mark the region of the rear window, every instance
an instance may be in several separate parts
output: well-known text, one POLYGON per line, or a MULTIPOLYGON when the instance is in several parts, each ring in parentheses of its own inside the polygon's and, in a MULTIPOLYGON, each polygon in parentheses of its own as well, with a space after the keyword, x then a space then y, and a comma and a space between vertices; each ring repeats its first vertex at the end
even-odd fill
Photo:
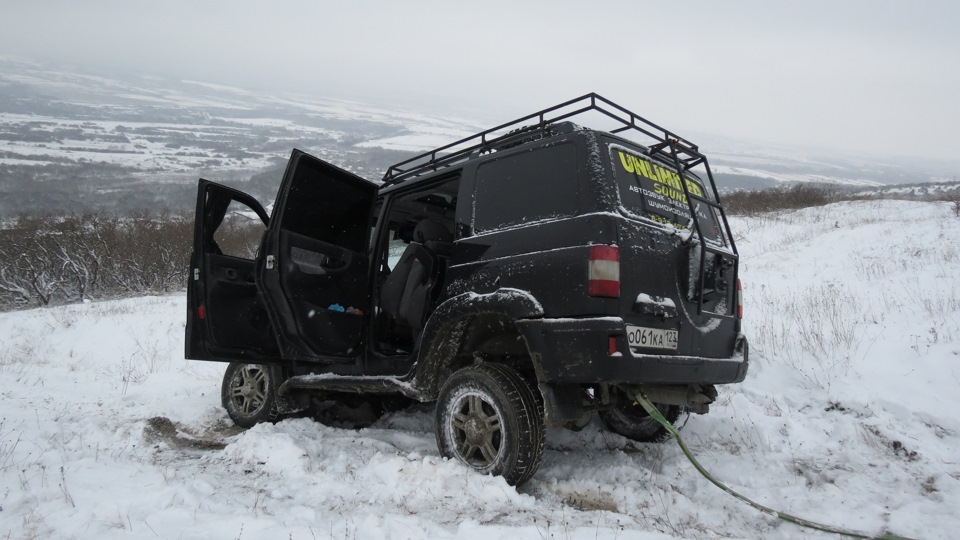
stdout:
MULTIPOLYGON (((628 214, 672 226, 686 231, 691 225, 690 212, 680 177, 672 167, 667 167, 643 155, 637 151, 621 145, 610 143, 609 147, 612 164, 619 190, 622 207, 628 214)), ((694 206, 703 237, 720 243, 721 238, 717 220, 713 208, 694 200, 694 206)), ((697 178, 687 177, 686 182, 687 191, 693 195, 708 198, 703 185, 697 178)))

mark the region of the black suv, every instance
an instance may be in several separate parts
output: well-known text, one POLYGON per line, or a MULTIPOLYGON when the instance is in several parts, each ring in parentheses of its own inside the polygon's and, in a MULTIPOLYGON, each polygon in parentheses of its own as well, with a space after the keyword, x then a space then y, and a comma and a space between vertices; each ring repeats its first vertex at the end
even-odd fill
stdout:
POLYGON ((714 384, 742 382, 748 366, 747 342, 742 335, 737 253, 706 158, 692 144, 597 95, 591 93, 391 166, 379 185, 295 149, 292 153, 270 216, 251 196, 203 179, 199 183, 186 330, 186 358, 230 362, 222 386, 222 402, 235 424, 245 427, 297 411, 313 411, 334 421, 361 410, 369 417, 405 403, 437 401, 435 430, 440 452, 479 471, 502 476, 513 485, 529 480, 540 464, 546 425, 581 429, 596 411, 609 429, 638 441, 659 440, 666 432, 633 399, 641 391, 673 421, 683 410, 704 413, 717 394, 714 384), (590 115, 614 127, 603 131, 583 128, 569 120, 590 115))

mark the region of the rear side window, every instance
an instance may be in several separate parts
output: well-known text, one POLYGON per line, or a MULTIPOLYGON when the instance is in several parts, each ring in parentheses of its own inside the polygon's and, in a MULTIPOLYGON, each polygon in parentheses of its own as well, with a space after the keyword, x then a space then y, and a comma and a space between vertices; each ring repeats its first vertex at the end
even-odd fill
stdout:
POLYGON ((474 220, 475 229, 480 232, 548 219, 572 216, 577 213, 578 205, 577 163, 574 144, 564 143, 527 152, 523 152, 485 163, 478 168, 474 220))
MULTIPOLYGON (((619 189, 621 203, 624 210, 631 215, 670 225, 685 230, 691 226, 690 211, 680 177, 673 168, 669 168, 644 156, 635 150, 616 144, 610 144, 609 148, 614 172, 619 189)), ((722 242, 718 224, 713 208, 694 200, 694 205, 701 230, 705 238, 718 242, 722 242)), ((708 198, 703 185, 698 179, 689 177, 685 179, 687 191, 693 195, 708 198)))

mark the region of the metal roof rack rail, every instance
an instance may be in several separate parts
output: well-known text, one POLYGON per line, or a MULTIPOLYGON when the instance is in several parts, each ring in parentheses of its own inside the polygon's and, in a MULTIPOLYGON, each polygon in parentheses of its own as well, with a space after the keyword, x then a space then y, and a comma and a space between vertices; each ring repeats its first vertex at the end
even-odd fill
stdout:
POLYGON ((696 145, 595 93, 591 93, 500 125, 405 160, 390 167, 382 179, 384 187, 401 182, 457 164, 477 154, 492 151, 511 144, 508 139, 525 139, 529 137, 548 136, 549 128, 557 123, 595 110, 621 124, 608 132, 615 133, 632 130, 651 139, 651 153, 673 161, 667 146, 676 147, 685 171, 697 165, 702 157, 696 145), (509 128, 509 133, 497 134, 509 128))

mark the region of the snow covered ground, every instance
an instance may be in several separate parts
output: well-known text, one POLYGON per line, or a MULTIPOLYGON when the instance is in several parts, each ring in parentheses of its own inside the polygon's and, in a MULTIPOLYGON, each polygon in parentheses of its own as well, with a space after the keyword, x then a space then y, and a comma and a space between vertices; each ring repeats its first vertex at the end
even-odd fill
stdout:
MULTIPOLYGON (((234 428, 218 404, 222 365, 183 361, 183 295, 96 303, 0 314, 0 532, 1 538, 292 538, 531 538, 620 539, 707 538, 832 538, 764 515, 731 498, 699 476, 674 443, 635 444, 590 424, 582 432, 549 431, 543 466, 529 483, 519 489, 439 458, 432 430, 432 407, 424 406, 387 416, 372 427, 357 431, 324 426, 308 419, 292 419, 243 431, 234 428)), ((721 480, 766 505, 812 519, 876 534, 887 531, 918 538, 954 538, 960 528, 960 419, 960 221, 945 203, 873 201, 846 203, 733 221, 743 259, 746 330, 752 341, 752 368, 744 384, 724 388, 708 416, 690 416, 681 433, 703 464, 721 480)))
POLYGON ((713 174, 723 174, 754 177, 774 180, 781 183, 804 183, 827 184, 857 186, 883 186, 884 184, 878 181, 840 176, 835 176, 813 173, 808 171, 798 172, 774 172, 766 170, 739 166, 719 165, 712 167, 713 174))

